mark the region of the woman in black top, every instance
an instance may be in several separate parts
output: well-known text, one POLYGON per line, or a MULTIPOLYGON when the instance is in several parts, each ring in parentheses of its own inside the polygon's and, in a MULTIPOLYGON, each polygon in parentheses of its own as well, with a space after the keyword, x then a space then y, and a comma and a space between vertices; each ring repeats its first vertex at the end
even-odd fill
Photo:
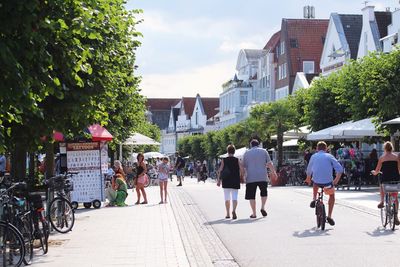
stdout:
POLYGON ((227 147, 228 157, 223 158, 218 172, 219 173, 217 181, 217 186, 221 186, 221 179, 222 181, 222 187, 224 190, 225 201, 226 213, 226 219, 230 218, 230 202, 232 199, 232 219, 236 219, 237 217, 236 213, 237 203, 238 189, 240 189, 240 184, 242 181, 242 169, 239 163, 238 158, 234 157, 235 152, 235 148, 232 144, 227 147), (220 177, 222 173, 223 177, 220 177))
MULTIPOLYGON (((384 208, 384 193, 382 183, 395 181, 400 182, 400 161, 398 155, 393 153, 393 146, 391 142, 385 142, 384 147, 384 154, 379 158, 378 163, 375 170, 371 172, 376 175, 380 172, 382 173, 380 183, 381 183, 380 188, 380 195, 381 201, 378 206, 378 208, 384 208)), ((397 212, 396 212, 395 221, 395 225, 399 225, 400 223, 397 216, 397 212)), ((396 211, 398 210, 398 198, 396 198, 396 211)))

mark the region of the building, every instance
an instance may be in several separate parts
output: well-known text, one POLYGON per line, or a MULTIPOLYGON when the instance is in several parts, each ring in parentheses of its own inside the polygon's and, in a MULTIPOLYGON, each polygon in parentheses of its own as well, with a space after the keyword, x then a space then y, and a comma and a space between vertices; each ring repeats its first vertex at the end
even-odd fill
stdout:
POLYGON ((254 101, 257 95, 258 96, 262 97, 257 85, 258 82, 257 77, 259 65, 259 59, 265 55, 266 51, 262 49, 261 50, 251 49, 242 49, 239 53, 236 68, 236 73, 233 78, 222 85, 223 91, 219 96, 219 120, 218 127, 221 128, 237 123, 246 118, 246 107, 254 101))
POLYGON ((162 130, 166 129, 168 126, 170 115, 171 107, 176 105, 177 104, 182 100, 178 98, 148 98, 146 101, 146 109, 147 109, 146 113, 148 121, 149 121, 155 124, 162 130))
POLYGON ((218 112, 219 100, 218 98, 201 98, 199 94, 194 98, 184 97, 168 109, 169 111, 167 127, 162 129, 161 153, 168 154, 172 154, 176 152, 178 140, 188 135, 202 134, 216 129, 215 119, 218 112))
POLYGON ((385 37, 388 33, 388 27, 392 21, 392 15, 390 11, 380 12, 374 11, 374 6, 365 6, 362 10, 362 20, 363 20, 357 59, 366 56, 370 52, 383 51, 382 44, 380 40, 385 37))
POLYGON ((399 43, 400 23, 400 9, 396 9, 391 15, 391 23, 388 27, 387 31, 387 35, 380 39, 383 50, 383 52, 388 53, 392 51, 399 43))
POLYGON ((275 49, 275 54, 277 59, 277 63, 275 77, 275 101, 286 97, 293 92, 293 87, 297 73, 302 72, 306 74, 312 74, 317 75, 321 72, 320 65, 320 59, 326 37, 326 33, 328 28, 329 20, 325 19, 282 19, 279 42, 275 49))
POLYGON ((331 13, 326 39, 321 58, 320 66, 322 70, 322 75, 325 76, 340 69, 345 63, 351 59, 355 59, 357 58, 362 26, 362 15, 354 14, 345 14, 331 13))

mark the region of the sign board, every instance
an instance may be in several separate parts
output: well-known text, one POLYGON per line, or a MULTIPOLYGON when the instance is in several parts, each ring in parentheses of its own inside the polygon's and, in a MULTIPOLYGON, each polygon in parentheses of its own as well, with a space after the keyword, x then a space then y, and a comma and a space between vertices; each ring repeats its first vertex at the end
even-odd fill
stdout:
POLYGON ((68 171, 75 171, 80 173, 73 176, 74 189, 71 193, 71 200, 78 202, 91 202, 95 200, 104 201, 104 186, 102 172, 102 157, 100 142, 91 142, 87 143, 66 143, 67 163, 68 171))

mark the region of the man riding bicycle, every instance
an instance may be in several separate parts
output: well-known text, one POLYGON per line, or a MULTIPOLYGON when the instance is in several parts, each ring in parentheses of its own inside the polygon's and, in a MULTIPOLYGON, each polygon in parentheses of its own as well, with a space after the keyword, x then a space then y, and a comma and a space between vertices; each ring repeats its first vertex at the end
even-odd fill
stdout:
POLYGON ((327 221, 332 226, 336 224, 332 218, 332 213, 335 202, 335 190, 334 185, 336 185, 339 181, 343 172, 343 168, 333 155, 326 152, 327 148, 327 144, 321 140, 317 145, 317 150, 318 152, 313 155, 310 160, 307 169, 307 177, 305 182, 308 184, 311 184, 311 176, 313 183, 313 199, 310 205, 311 208, 315 208, 315 203, 318 190, 319 187, 325 187, 324 192, 329 196, 328 207, 329 205, 327 221), (332 175, 334 169, 336 174, 334 181, 332 175))

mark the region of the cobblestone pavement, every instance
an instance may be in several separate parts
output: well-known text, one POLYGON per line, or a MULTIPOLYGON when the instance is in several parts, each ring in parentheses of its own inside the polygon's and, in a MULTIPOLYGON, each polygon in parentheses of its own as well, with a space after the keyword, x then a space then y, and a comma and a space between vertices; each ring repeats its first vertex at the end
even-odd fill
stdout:
POLYGON ((127 199, 128 207, 119 208, 119 207, 95 209, 80 209, 76 211, 76 221, 73 231, 67 234, 53 233, 50 237, 49 251, 47 255, 37 255, 34 259, 32 266, 55 266, 59 267, 66 266, 77 266, 81 267, 92 266, 237 266, 233 259, 211 227, 205 220, 200 211, 192 202, 189 196, 181 189, 170 182, 169 186, 170 192, 168 204, 159 204, 159 190, 157 186, 147 188, 149 204, 145 205, 132 205, 136 200, 136 194, 130 191, 127 199))

